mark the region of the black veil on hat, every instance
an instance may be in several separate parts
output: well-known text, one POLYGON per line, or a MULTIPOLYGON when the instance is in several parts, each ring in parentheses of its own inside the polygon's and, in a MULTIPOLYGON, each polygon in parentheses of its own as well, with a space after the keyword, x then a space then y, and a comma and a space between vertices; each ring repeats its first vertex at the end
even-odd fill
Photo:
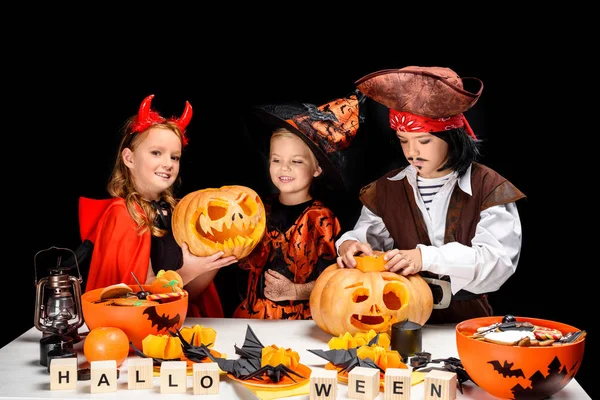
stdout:
POLYGON ((483 89, 483 83, 480 79, 471 77, 461 77, 455 72, 449 68, 435 66, 431 67, 408 66, 400 69, 386 69, 369 74, 356 81, 357 89, 368 97, 392 109, 431 118, 444 118, 456 116, 470 109, 478 100, 483 89))
POLYGON ((348 189, 353 185, 352 162, 356 146, 351 146, 356 137, 361 119, 360 106, 365 97, 358 91, 346 97, 338 98, 320 106, 307 103, 270 104, 252 107, 247 116, 247 122, 251 132, 248 132, 252 141, 256 144, 263 156, 268 157, 269 153, 270 137, 277 128, 285 128, 299 137, 310 147, 323 171, 322 177, 331 188, 348 189))

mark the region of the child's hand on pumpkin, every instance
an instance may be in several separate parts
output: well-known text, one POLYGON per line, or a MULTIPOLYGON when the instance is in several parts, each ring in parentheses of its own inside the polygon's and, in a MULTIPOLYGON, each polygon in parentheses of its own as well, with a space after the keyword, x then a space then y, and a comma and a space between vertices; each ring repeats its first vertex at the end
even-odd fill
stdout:
POLYGON ((264 293, 265 297, 272 301, 295 300, 297 296, 294 283, 283 275, 276 271, 268 269, 264 274, 265 282, 264 293))
POLYGON ((184 282, 184 286, 195 278, 207 272, 217 270, 221 268, 232 264, 238 261, 235 256, 222 257, 224 253, 221 251, 210 256, 202 257, 196 256, 190 252, 187 243, 184 242, 182 246, 181 246, 183 254, 183 267, 178 271, 184 282))
POLYGON ((353 256, 361 252, 365 255, 369 256, 373 255, 373 251, 370 244, 352 240, 347 240, 342 243, 339 247, 338 252, 340 256, 335 260, 340 268, 352 268, 356 267, 356 261, 353 256))
POLYGON ((391 272, 396 272, 404 276, 416 274, 422 270, 422 258, 420 248, 408 250, 402 250, 394 249, 387 252, 384 257, 387 262, 385 266, 386 269, 391 272))

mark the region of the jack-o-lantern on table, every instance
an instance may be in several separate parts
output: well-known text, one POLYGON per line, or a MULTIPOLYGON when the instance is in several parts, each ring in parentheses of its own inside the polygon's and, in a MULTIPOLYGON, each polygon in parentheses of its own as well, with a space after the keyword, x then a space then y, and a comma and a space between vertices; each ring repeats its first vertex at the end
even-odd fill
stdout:
POLYGON ((406 276, 384 270, 383 254, 378 253, 372 256, 356 256, 357 266, 353 268, 341 268, 336 264, 331 265, 325 269, 317 279, 310 297, 310 306, 313 319, 321 329, 335 336, 348 332, 352 334, 359 332, 367 332, 372 329, 376 332, 390 332, 392 325, 406 319, 419 324, 424 325, 431 315, 433 308, 433 295, 427 282, 418 274, 406 276))
POLYGON ((175 239, 180 246, 186 241, 191 253, 197 256, 208 256, 223 250, 225 256, 233 255, 239 259, 245 257, 254 249, 261 239, 266 227, 266 218, 264 206, 261 199, 255 191, 247 187, 239 185, 232 185, 219 188, 211 188, 194 191, 183 197, 174 208, 172 220, 172 230, 175 239))

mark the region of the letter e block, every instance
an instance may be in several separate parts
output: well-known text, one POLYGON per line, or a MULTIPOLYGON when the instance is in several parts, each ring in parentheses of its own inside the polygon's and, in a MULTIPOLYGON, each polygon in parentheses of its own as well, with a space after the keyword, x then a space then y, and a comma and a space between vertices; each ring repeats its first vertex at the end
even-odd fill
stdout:
POLYGON ((153 358, 128 358, 128 389, 152 389, 153 385, 153 358))
POLYGON ((384 388, 384 400, 410 400, 411 390, 411 377, 412 373, 410 369, 396 368, 387 368, 385 373, 384 388))
POLYGON ((91 393, 98 393, 115 392, 117 389, 117 369, 116 360, 104 360, 100 361, 94 361, 90 362, 90 369, 91 373, 90 384, 91 393))
POLYGON ((164 361, 161 363, 160 378, 160 393, 185 393, 187 389, 187 365, 186 361, 164 361))
POLYGON ((335 400, 337 396, 337 370, 332 370, 321 369, 317 370, 313 370, 310 377, 310 400, 324 400, 328 399, 335 400))
POLYGON ((193 394, 197 395, 202 394, 218 394, 220 385, 220 369, 217 363, 213 362, 209 362, 205 363, 193 363, 193 394))
POLYGON ((379 395, 380 377, 379 369, 364 367, 355 367, 348 373, 348 397, 361 400, 372 400, 379 395))
POLYGON ((424 384, 424 400, 456 400, 457 374, 448 371, 433 370, 425 375, 424 384))
POLYGON ((75 389, 77 385, 77 358, 71 357, 67 358, 55 358, 50 361, 50 390, 62 390, 75 389))

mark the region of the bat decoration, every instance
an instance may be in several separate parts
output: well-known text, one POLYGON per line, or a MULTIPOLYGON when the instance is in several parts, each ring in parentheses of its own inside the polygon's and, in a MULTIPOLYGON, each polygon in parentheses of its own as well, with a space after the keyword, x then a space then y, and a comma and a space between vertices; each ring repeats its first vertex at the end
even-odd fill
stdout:
POLYGON ((142 313, 148 316, 148 320, 152 322, 152 326, 156 325, 158 330, 174 328, 180 321, 180 316, 178 313, 175 317, 171 318, 165 315, 166 314, 158 315, 155 306, 150 306, 145 309, 142 313))
POLYGON ((470 377, 464 368, 461 361, 458 358, 452 357, 444 359, 435 359, 428 361, 417 367, 413 367, 413 371, 425 372, 429 372, 434 369, 456 373, 457 377, 457 383, 459 391, 463 394, 463 389, 462 384, 467 381, 472 379, 470 377), (428 364, 434 363, 438 364, 443 362, 443 367, 431 367, 425 368, 428 364))
POLYGON ((524 374, 521 368, 512 370, 513 363, 509 363, 505 360, 502 366, 498 360, 488 361, 489 365, 490 363, 494 368, 494 370, 505 377, 521 377, 525 378, 524 374))
MULTIPOLYGON (((174 337, 178 337, 181 342, 183 352, 186 358, 194 362, 203 362, 207 357, 214 361, 212 355, 208 346, 212 346, 212 343, 207 346, 202 343, 200 346, 196 346, 192 345, 188 342, 185 339, 181 334, 179 328, 175 331, 169 331, 169 334, 174 337)), ((195 342, 194 341, 195 332, 191 338, 191 342, 195 342)))
MULTIPOLYGON (((130 341, 129 344, 130 346, 133 350, 136 355, 143 358, 150 358, 139 349, 130 341)), ((168 359, 156 358, 152 358, 154 367, 155 366, 160 366, 160 364, 164 361, 178 361, 181 359, 168 359)))
POLYGON ((296 382, 292 375, 305 379, 306 378, 282 364, 276 366, 268 365, 261 367, 263 345, 248 324, 244 343, 240 349, 236 344, 235 349, 236 354, 240 355, 240 359, 230 360, 223 358, 216 357, 209 353, 207 356, 213 361, 217 363, 220 369, 230 373, 235 377, 242 380, 255 379, 263 381, 265 374, 273 382, 277 383, 285 376, 289 377, 292 381, 296 382))
MULTIPOLYGON (((319 349, 312 350, 308 349, 306 350, 330 362, 342 371, 350 372, 354 368, 358 366, 374 368, 378 369, 382 372, 385 372, 374 361, 369 358, 362 359, 357 356, 357 348, 351 348, 347 350, 343 349, 337 349, 324 351, 319 349)), ((379 336, 379 333, 369 341, 368 346, 377 344, 379 336)))

